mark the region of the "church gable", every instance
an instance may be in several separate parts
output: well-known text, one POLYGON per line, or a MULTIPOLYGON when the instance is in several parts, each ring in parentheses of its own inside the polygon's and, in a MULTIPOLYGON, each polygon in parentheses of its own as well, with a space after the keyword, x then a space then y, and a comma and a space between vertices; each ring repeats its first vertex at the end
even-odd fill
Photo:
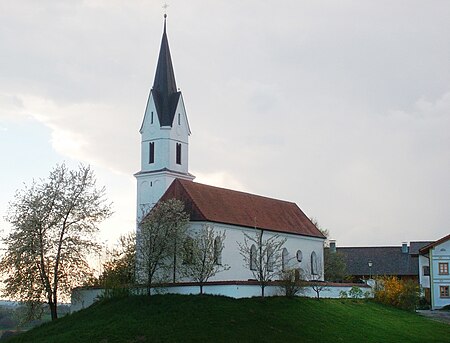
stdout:
POLYGON ((171 185, 161 199, 162 201, 174 198, 183 201, 186 207, 186 211, 190 213, 191 221, 208 221, 247 227, 263 229, 278 232, 322 238, 326 238, 321 233, 295 203, 269 198, 222 188, 215 187, 183 180, 176 179, 171 185))

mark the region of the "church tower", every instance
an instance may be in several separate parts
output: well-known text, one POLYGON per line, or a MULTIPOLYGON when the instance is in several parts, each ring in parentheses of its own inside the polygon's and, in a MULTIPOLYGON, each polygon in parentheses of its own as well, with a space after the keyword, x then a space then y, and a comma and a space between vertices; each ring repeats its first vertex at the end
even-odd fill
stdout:
POLYGON ((140 129, 141 139, 141 170, 135 174, 137 181, 137 222, 141 220, 143 216, 149 212, 167 189, 175 178, 193 180, 194 176, 188 172, 188 138, 191 133, 181 92, 177 88, 166 31, 166 15, 164 15, 164 27, 158 61, 153 85, 149 95, 142 124, 140 129))

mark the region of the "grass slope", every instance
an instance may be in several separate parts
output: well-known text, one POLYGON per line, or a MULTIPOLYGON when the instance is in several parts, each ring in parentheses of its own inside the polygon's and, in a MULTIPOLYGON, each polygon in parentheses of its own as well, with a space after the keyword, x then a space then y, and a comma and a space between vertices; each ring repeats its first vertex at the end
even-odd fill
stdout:
POLYGON ((213 296, 158 295, 150 297, 140 296, 112 300, 97 304, 87 309, 62 318, 55 322, 46 324, 14 338, 9 342, 99 342, 103 343, 124 342, 368 342, 450 342, 450 326, 427 319, 414 314, 366 301, 327 299, 320 300, 301 298, 290 299, 279 297, 267 298, 235 299, 213 296))

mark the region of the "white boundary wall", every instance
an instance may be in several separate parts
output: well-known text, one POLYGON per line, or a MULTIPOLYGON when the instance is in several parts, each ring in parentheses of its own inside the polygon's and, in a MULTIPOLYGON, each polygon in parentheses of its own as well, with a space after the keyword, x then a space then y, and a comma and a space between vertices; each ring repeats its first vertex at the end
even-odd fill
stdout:
MULTIPOLYGON (((261 296, 261 289, 259 285, 251 284, 221 284, 207 285, 203 285, 203 294, 227 296, 233 298, 245 298, 261 296)), ((100 288, 77 288, 72 291, 71 312, 79 311, 90 306, 103 294, 104 290, 100 288)), ((364 284, 345 284, 341 286, 335 284, 330 286, 326 286, 320 293, 320 298, 340 298, 340 291, 349 292, 353 286, 359 287, 363 293, 370 292, 370 298, 374 297, 370 287, 364 284)), ((152 294, 177 294, 194 295, 199 294, 200 290, 199 285, 181 285, 179 286, 158 287, 152 288, 152 294)), ((283 294, 282 290, 279 286, 271 285, 265 287, 265 296, 278 296, 283 294)), ((299 296, 312 297, 316 297, 316 292, 309 286, 304 288, 299 296)), ((146 288, 135 288, 136 293, 146 294, 146 288)))

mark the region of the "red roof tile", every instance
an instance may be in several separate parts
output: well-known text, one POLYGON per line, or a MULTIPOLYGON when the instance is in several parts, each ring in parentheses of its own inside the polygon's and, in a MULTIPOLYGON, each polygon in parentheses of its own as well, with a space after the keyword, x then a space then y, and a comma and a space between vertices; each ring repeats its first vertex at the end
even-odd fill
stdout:
POLYGON ((295 203, 274 199, 237 191, 206 185, 186 180, 176 179, 167 190, 161 199, 162 201, 174 198, 184 202, 186 210, 190 213, 191 221, 209 221, 247 227, 255 227, 272 231, 323 238, 325 238, 309 219, 295 203))

